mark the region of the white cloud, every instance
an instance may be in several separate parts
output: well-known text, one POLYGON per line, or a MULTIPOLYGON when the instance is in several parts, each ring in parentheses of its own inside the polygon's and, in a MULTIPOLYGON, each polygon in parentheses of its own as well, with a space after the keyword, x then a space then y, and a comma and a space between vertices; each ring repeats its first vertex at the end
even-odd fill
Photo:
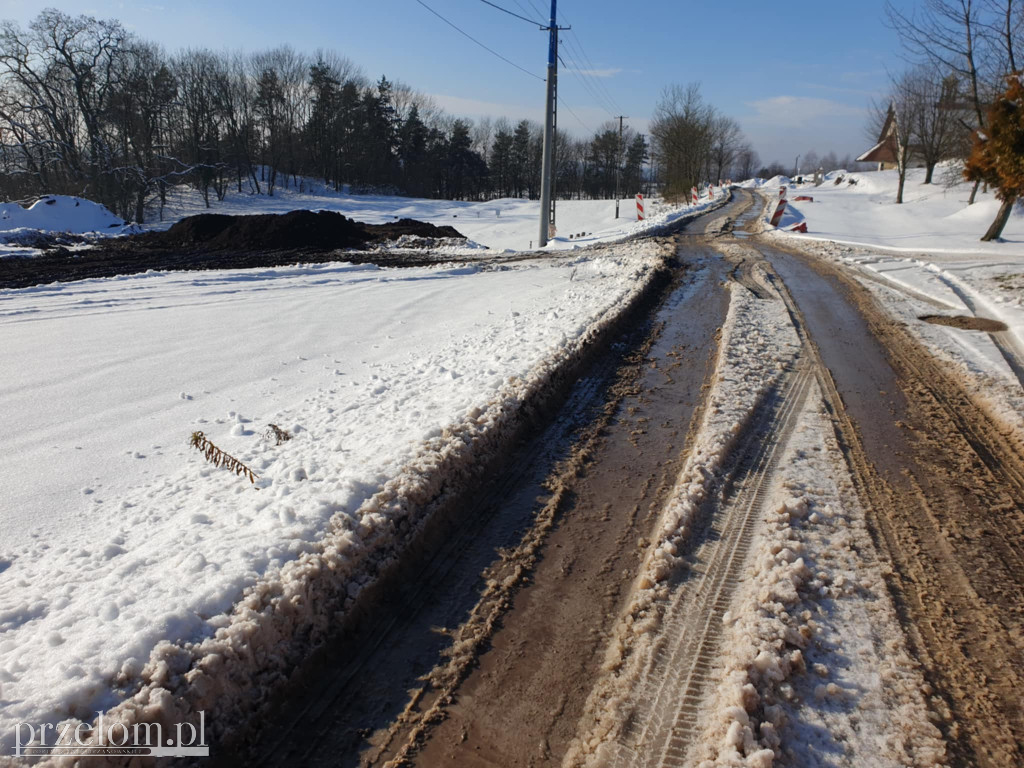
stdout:
POLYGON ((764 163, 777 160, 790 164, 797 155, 813 150, 821 154, 834 150, 840 157, 848 153, 855 156, 869 147, 863 135, 867 116, 867 109, 832 100, 782 95, 746 103, 753 113, 737 118, 764 163))
MULTIPOLYGON (((542 93, 535 105, 527 105, 495 102, 442 94, 429 94, 436 104, 446 112, 456 117, 465 117, 473 119, 488 117, 495 119, 503 116, 512 122, 526 119, 541 123, 544 115, 542 93)), ((607 112, 597 107, 583 106, 571 104, 567 107, 563 104, 559 106, 558 119, 558 128, 576 137, 588 137, 609 119, 607 112)), ((646 120, 629 121, 635 129, 646 128, 646 120)))
POLYGON ((868 111, 862 107, 857 107, 832 100, 784 95, 745 103, 754 110, 754 114, 743 119, 747 124, 781 127, 802 127, 811 121, 841 118, 863 120, 868 111))
POLYGON ((588 75, 600 78, 611 78, 623 72, 623 68, 606 68, 604 69, 565 69, 566 72, 584 75, 588 75))

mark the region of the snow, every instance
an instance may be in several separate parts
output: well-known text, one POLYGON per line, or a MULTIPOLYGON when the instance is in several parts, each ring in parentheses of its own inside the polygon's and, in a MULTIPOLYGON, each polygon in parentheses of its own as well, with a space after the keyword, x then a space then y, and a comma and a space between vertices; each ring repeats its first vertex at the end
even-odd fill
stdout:
POLYGON ((58 195, 48 195, 42 197, 27 208, 15 203, 0 203, 0 239, 6 240, 17 236, 19 230, 29 230, 78 234, 101 232, 122 228, 126 223, 100 204, 81 198, 58 195))
POLYGON ((392 556, 398 532, 419 524, 411 514, 446 481, 463 476, 513 423, 520 408, 646 287, 660 259, 660 246, 650 241, 486 268, 454 264, 399 270, 337 263, 263 270, 156 273, 1 291, 0 404, 7 447, 0 494, 0 746, 6 748, 14 723, 88 719, 119 704, 134 717, 166 717, 183 697, 215 694, 180 677, 192 659, 204 659, 207 682, 214 655, 247 684, 241 691, 217 682, 224 718, 238 700, 250 701, 254 675, 269 664, 267 657, 225 651, 289 643, 299 609, 314 611, 322 572, 355 597, 373 569, 392 556), (187 442, 195 429, 254 471, 256 484, 205 462, 187 442), (294 436, 280 445, 264 434, 272 422, 294 436), (275 611, 262 604, 290 590, 296 595, 275 611))
MULTIPOLYGON (((962 182, 948 188, 941 181, 953 170, 941 165, 936 171, 933 184, 923 185, 924 169, 908 169, 903 205, 895 205, 898 177, 897 171, 889 171, 846 174, 842 183, 835 185, 835 174, 830 174, 823 185, 816 187, 812 184, 796 185, 789 190, 790 207, 808 222, 809 232, 804 238, 879 248, 890 252, 925 253, 937 256, 960 255, 976 260, 1024 257, 1024 212, 1016 209, 1003 234, 1004 242, 983 243, 979 240, 994 218, 1000 204, 992 192, 984 193, 980 190, 975 205, 967 206, 971 185, 962 182), (810 195, 814 202, 792 202, 796 195, 810 195)), ((767 183, 762 187, 767 193, 776 192, 778 185, 767 183)))
MULTIPOLYGON (((157 220, 147 221, 141 230, 164 230, 185 216, 207 213, 242 215, 288 212, 299 209, 336 211, 363 223, 384 224, 404 217, 453 227, 470 240, 464 244, 445 243, 434 250, 451 256, 480 255, 481 248, 497 251, 531 251, 538 245, 540 202, 509 197, 480 203, 410 198, 386 195, 355 195, 333 189, 310 179, 299 178, 297 185, 276 188, 273 196, 233 192, 207 209, 200 193, 184 187, 170 190, 165 210, 149 212, 157 220)), ((568 251, 593 245, 620 242, 640 236, 656 234, 685 218, 721 205, 723 199, 721 189, 715 198, 702 200, 698 205, 670 204, 657 197, 644 200, 646 220, 638 221, 635 197, 619 201, 619 218, 615 218, 615 200, 557 201, 557 233, 546 246, 545 251, 568 251)), ((141 228, 127 225, 102 206, 81 198, 50 195, 43 198, 27 210, 14 203, 0 204, 0 243, 0 257, 39 255, 40 251, 32 246, 31 235, 38 232, 104 235, 132 234, 141 228)), ((409 247, 409 242, 399 242, 393 248, 409 247)), ((71 250, 87 247, 71 245, 71 250)))

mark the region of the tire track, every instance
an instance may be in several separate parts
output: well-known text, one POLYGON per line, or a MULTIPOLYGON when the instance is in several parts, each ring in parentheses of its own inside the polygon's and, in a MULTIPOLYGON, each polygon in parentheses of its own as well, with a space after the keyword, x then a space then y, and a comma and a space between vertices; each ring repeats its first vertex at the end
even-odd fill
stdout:
POLYGON ((647 672, 632 723, 617 750, 614 765, 671 768, 686 765, 686 756, 697 731, 697 723, 722 637, 722 620, 732 601, 771 488, 773 475, 807 400, 814 377, 810 367, 803 364, 769 395, 770 405, 741 448, 736 471, 726 483, 690 572, 699 577, 692 587, 678 588, 666 612, 663 631, 664 643, 656 652, 647 672))

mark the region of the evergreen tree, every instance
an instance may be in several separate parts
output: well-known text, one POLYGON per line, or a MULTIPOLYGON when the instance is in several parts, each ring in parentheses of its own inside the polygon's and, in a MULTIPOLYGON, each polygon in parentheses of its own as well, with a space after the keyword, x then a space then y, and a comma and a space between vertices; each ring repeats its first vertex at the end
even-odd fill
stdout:
POLYGON ((528 120, 522 120, 517 126, 513 134, 510 155, 509 173, 510 181, 510 195, 516 197, 523 197, 528 188, 530 179, 531 151, 530 145, 531 135, 530 126, 528 120))
POLYGON ((335 182, 336 189, 340 181, 336 147, 338 128, 337 123, 341 85, 323 59, 318 59, 310 68, 309 76, 312 101, 310 114, 306 127, 307 142, 311 160, 325 183, 335 182))
POLYGON ((507 130, 499 129, 495 136, 491 151, 490 168, 494 191, 501 197, 508 197, 513 196, 513 134, 507 130))
POLYGON ((418 106, 414 104, 411 108, 408 116, 400 128, 397 139, 398 158, 401 169, 402 185, 406 194, 413 196, 427 196, 430 192, 430 176, 428 162, 428 146, 429 130, 420 117, 418 106))

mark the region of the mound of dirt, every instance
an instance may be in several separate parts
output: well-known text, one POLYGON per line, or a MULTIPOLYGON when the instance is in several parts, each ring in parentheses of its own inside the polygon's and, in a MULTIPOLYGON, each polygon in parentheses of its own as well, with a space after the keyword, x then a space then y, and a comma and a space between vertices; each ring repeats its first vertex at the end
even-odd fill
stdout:
POLYGON ((450 226, 438 226, 408 218, 403 218, 398 221, 380 225, 371 225, 367 227, 375 236, 375 241, 393 240, 403 236, 412 236, 422 238, 430 238, 434 239, 443 238, 465 239, 465 237, 454 228, 450 226))
POLYGON ((337 212, 298 210, 283 214, 267 214, 240 216, 217 214, 202 214, 182 219, 165 232, 146 235, 146 244, 161 247, 184 247, 212 251, 332 250, 337 249, 364 248, 368 244, 386 241, 409 235, 428 238, 465 238, 450 226, 441 227, 411 219, 405 219, 381 225, 370 225, 355 221, 337 212))
POLYGON ((167 230, 98 240, 62 235, 37 242, 46 251, 39 257, 0 259, 0 288, 17 288, 43 283, 138 273, 147 271, 263 268, 285 264, 343 261, 402 267, 438 263, 438 255, 429 251, 440 241, 466 238, 450 226, 440 226, 405 218, 382 225, 367 225, 335 212, 301 210, 279 215, 267 214, 244 216, 202 214, 182 219, 167 230), (399 239, 408 240, 417 253, 392 253, 371 250, 374 245, 399 239), (62 246, 85 239, 91 247, 72 251, 62 246))

